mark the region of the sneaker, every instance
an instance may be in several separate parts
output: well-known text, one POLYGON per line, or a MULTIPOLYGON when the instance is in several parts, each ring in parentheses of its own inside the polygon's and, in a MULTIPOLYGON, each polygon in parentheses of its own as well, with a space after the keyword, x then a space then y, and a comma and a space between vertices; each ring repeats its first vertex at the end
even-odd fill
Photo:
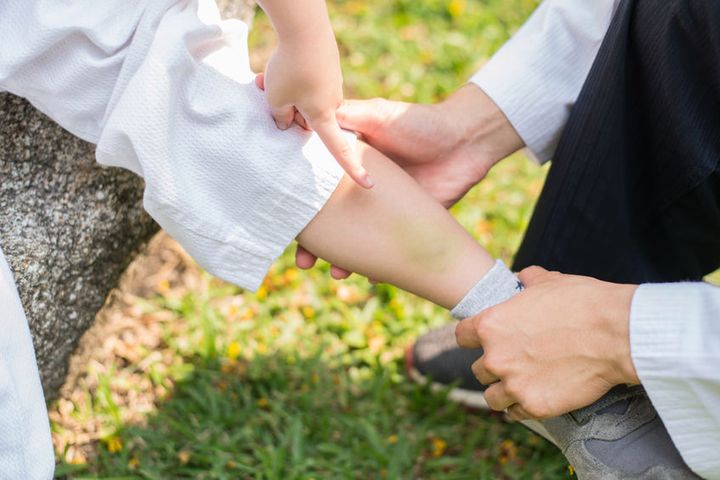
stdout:
POLYGON ((475 409, 490 410, 483 395, 485 388, 476 378, 469 367, 483 354, 482 349, 465 349, 458 346, 456 340, 455 333, 456 321, 452 323, 430 331, 417 339, 415 343, 406 350, 405 359, 406 370, 409 377, 421 385, 430 384, 433 390, 443 390, 454 384, 448 395, 450 400, 475 409))
POLYGON ((565 415, 539 422, 551 439, 561 450, 573 467, 580 480, 694 480, 700 478, 689 469, 681 457, 665 427, 642 387, 618 386, 592 405, 565 415))

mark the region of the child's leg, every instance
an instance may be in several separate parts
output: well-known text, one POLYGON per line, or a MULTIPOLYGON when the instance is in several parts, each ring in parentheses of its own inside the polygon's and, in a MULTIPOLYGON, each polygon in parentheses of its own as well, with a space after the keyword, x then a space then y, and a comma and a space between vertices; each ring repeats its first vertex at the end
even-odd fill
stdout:
POLYGON ((380 153, 364 144, 358 144, 360 157, 377 185, 370 190, 361 189, 346 177, 321 211, 298 237, 299 243, 312 253, 341 267, 383 282, 390 283, 448 308, 454 307, 465 295, 494 265, 493 259, 453 218, 444 208, 431 197, 404 171, 380 153))

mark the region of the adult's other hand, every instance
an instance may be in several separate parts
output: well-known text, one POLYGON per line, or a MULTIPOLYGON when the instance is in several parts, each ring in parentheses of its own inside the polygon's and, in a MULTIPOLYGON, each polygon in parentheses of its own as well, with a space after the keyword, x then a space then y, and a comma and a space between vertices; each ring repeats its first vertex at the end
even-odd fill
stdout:
POLYGON ((526 289, 508 301, 460 322, 456 330, 458 344, 467 348, 483 347, 485 353, 471 368, 480 382, 489 386, 485 394, 489 406, 497 411, 507 409, 511 417, 517 420, 554 417, 591 404, 616 385, 639 383, 630 354, 629 325, 630 309, 636 286, 609 283, 586 277, 549 272, 539 267, 531 267, 522 271, 519 276, 526 289))
POLYGON ((468 83, 444 101, 434 105, 413 104, 380 99, 345 101, 336 114, 341 127, 358 132, 366 142, 389 157, 405 169, 432 195, 446 207, 450 207, 465 195, 467 191, 483 179, 491 168, 500 160, 523 147, 523 142, 507 119, 491 99, 479 87, 468 83))
MULTIPOLYGON (((296 264, 298 268, 306 270, 313 268, 318 258, 300 245, 298 243, 296 251, 296 264)), ((348 271, 334 265, 331 268, 331 275, 333 279, 340 280, 347 278, 352 274, 348 271)))

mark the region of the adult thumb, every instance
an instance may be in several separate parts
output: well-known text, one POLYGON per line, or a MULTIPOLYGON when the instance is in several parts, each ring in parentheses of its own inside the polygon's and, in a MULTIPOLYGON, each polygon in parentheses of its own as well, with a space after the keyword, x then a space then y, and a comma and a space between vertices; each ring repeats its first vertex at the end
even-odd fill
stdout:
POLYGON ((522 270, 518 275, 519 280, 522 282, 525 287, 530 287, 537 284, 541 282, 549 272, 545 269, 539 266, 531 266, 522 270))
POLYGON ((371 135, 382 123, 386 117, 383 103, 384 101, 380 99, 372 100, 345 100, 336 113, 337 121, 343 129, 350 130, 366 135, 371 135))

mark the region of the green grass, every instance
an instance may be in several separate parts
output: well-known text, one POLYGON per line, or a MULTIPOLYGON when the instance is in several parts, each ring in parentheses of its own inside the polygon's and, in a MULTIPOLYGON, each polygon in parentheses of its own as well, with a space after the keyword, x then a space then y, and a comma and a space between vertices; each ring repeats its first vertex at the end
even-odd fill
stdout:
MULTIPOLYGON (((52 406, 66 421, 53 421, 54 436, 63 446, 58 473, 69 478, 208 479, 333 479, 337 478, 518 479, 568 478, 567 464, 554 447, 519 426, 505 423, 500 417, 466 411, 447 401, 445 392, 433 393, 406 380, 402 370, 403 349, 414 337, 449 320, 446 311, 385 285, 372 286, 357 276, 339 284, 329 279, 327 264, 309 273, 295 270, 289 250, 274 267, 258 295, 247 293, 202 274, 194 275, 189 288, 170 291, 165 284, 156 295, 136 302, 127 310, 157 336, 157 341, 136 344, 132 352, 116 355, 102 365, 91 362, 79 387, 52 406), (98 424, 89 456, 71 458, 70 449, 84 442, 75 430, 92 421, 98 424), (136 397, 152 391, 153 405, 139 410, 136 397)), ((410 101, 433 102, 455 89, 507 38, 537 4, 537 0, 428 0, 333 1, 331 10, 343 56, 348 97, 383 96, 410 101)), ((519 243, 546 172, 519 155, 502 163, 453 212, 465 227, 496 256, 509 260, 519 243)), ((268 48, 272 32, 265 16, 259 14, 250 41, 258 49, 268 48)))

